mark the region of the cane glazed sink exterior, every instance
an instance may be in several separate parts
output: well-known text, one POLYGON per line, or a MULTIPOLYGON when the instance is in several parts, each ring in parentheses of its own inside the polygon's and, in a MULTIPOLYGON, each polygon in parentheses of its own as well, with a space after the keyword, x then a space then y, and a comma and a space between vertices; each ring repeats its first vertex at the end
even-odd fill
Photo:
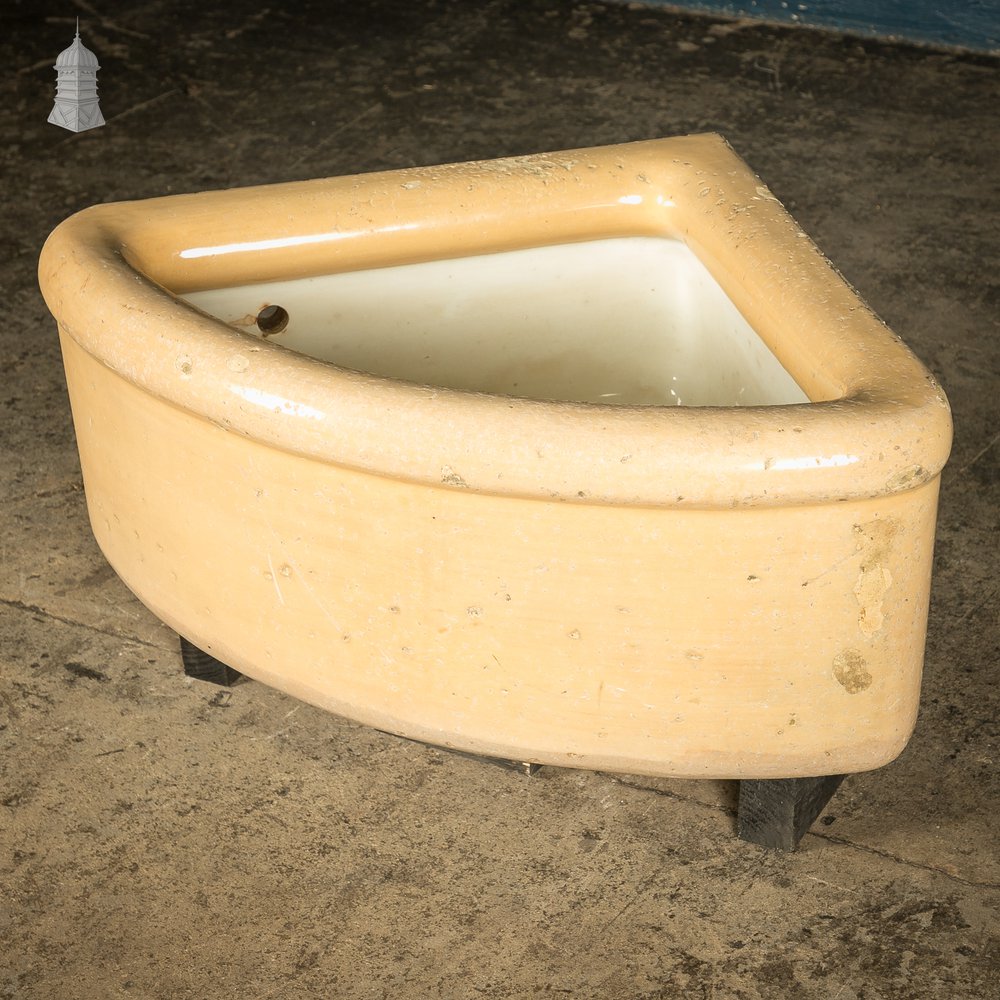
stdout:
POLYGON ((245 674, 368 725, 444 746, 518 760, 659 775, 760 779, 849 773, 885 765, 906 745, 918 708, 939 475, 952 439, 947 399, 927 371, 866 307, 724 140, 712 135, 97 206, 68 219, 50 236, 40 259, 41 286, 59 327, 93 533, 113 567, 150 610, 199 647, 245 674), (281 306, 288 318, 266 329, 267 306, 281 306))

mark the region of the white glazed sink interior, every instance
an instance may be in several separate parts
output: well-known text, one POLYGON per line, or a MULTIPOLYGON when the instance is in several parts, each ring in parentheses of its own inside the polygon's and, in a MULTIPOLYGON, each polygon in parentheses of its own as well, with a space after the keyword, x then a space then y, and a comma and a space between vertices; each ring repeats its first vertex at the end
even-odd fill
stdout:
POLYGON ((806 396, 691 250, 681 241, 649 237, 627 237, 541 247, 188 293, 185 300, 228 324, 291 349, 346 368, 420 384, 535 399, 617 404, 706 406, 772 405, 808 402, 806 396), (262 309, 273 304, 287 312, 288 323, 281 332, 263 333, 256 320, 262 309))

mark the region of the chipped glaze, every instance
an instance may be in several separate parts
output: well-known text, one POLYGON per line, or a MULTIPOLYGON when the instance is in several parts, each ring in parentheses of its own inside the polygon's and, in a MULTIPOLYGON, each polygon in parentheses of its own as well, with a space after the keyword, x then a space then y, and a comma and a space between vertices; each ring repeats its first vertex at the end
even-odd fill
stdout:
POLYGON ((62 223, 44 247, 39 274, 46 301, 58 321, 93 530, 109 561, 138 596, 170 626, 243 672, 338 713, 417 739, 515 759, 664 775, 746 778, 844 773, 880 766, 900 752, 912 731, 919 697, 938 483, 952 441, 948 401, 926 370, 868 309, 722 139, 697 136, 567 152, 97 206, 62 223), (745 407, 616 405, 518 398, 424 385, 348 370, 230 326, 183 300, 202 291, 529 248, 637 236, 676 240, 689 247, 808 398, 807 403, 745 407))

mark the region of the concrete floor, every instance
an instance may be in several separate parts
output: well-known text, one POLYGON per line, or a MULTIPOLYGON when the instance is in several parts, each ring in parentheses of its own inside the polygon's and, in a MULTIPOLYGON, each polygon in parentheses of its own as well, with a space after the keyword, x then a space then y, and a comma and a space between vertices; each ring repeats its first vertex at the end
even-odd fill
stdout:
POLYGON ((1000 995, 998 692, 998 501, 1000 497, 998 236, 998 61, 847 39, 830 34, 677 16, 660 7, 527 1, 387 0, 263 9, 247 0, 220 5, 162 0, 65 5, 60 17, 42 18, 23 0, 11 0, 0 21, 3 201, 1 205, 0 465, 0 998, 616 997, 819 998, 982 998, 1000 995), (35 265, 43 238, 67 214, 96 202, 604 143, 704 130, 722 131, 862 294, 940 378, 950 396, 958 432, 944 477, 922 713, 914 738, 897 763, 848 780, 796 854, 770 854, 734 839, 734 785, 546 769, 531 778, 367 730, 250 682, 226 692, 183 678, 173 635, 136 601, 107 567, 90 534, 55 329, 36 288, 35 265), (71 41, 78 11, 85 43, 98 53, 105 128, 77 136, 49 125, 55 55, 71 41))

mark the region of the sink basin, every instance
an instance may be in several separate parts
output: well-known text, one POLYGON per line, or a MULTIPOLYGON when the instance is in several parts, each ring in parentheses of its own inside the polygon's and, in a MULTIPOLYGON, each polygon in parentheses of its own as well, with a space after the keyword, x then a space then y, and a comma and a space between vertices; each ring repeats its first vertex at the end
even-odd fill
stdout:
POLYGON ((898 338, 876 318, 730 147, 716 135, 692 137, 97 206, 66 220, 47 241, 40 263, 41 288, 59 327, 93 533, 113 568, 156 615, 213 658, 297 697, 386 731, 470 752, 533 762, 670 776, 764 779, 836 775, 879 767, 901 752, 914 727, 920 688, 939 477, 951 444, 950 411, 940 387, 898 338))

